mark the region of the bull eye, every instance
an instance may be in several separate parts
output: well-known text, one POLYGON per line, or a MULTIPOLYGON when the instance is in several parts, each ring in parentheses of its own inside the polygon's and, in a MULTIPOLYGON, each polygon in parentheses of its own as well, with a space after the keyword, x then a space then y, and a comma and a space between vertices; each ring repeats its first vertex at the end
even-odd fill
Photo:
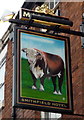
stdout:
POLYGON ((40 55, 40 53, 38 51, 36 55, 40 55))

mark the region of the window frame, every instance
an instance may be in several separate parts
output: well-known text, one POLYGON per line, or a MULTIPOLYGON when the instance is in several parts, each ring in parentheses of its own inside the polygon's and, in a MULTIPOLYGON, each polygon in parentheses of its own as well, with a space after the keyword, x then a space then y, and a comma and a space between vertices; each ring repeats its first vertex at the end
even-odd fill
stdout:
POLYGON ((0 99, 1 104, 0 108, 4 107, 4 87, 5 79, 6 66, 6 62, 7 50, 8 44, 5 44, 0 52, 1 61, 0 62, 0 73, 2 68, 3 70, 2 71, 3 75, 2 73, 2 78, 1 79, 3 80, 0 80, 0 90, 3 91, 2 95, 3 93, 3 96, 1 100, 0 99), (3 89, 3 90, 2 90, 2 89, 3 89))

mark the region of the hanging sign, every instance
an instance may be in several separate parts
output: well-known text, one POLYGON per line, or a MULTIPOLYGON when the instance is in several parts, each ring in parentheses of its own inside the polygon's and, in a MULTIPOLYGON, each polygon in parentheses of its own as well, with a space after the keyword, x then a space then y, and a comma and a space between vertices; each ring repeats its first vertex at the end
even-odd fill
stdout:
MULTIPOLYGON (((62 28, 69 29, 71 25, 72 26, 73 26, 73 22, 71 21, 67 18, 61 17, 62 16, 57 16, 54 14, 55 15, 48 14, 37 12, 33 11, 35 10, 24 9, 26 8, 21 8, 20 13, 20 19, 23 20, 29 20, 27 21, 31 20, 37 23, 43 24, 46 25, 58 25, 62 28)), ((42 9, 45 11, 46 8, 42 9)))
POLYGON ((46 34, 41 32, 37 32, 32 30, 26 30, 19 28, 15 28, 15 65, 13 65, 17 67, 15 67, 14 90, 14 106, 19 107, 30 109, 45 111, 64 113, 71 113, 72 111, 72 91, 71 84, 70 57, 69 42, 69 38, 61 36, 56 35, 46 34))

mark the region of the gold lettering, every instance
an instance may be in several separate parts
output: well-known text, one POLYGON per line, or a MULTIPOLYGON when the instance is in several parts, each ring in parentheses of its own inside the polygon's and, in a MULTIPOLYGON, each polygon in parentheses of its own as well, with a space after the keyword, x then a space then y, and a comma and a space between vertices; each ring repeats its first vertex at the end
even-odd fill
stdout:
POLYGON ((23 15, 23 17, 28 17, 29 18, 30 17, 30 13, 29 12, 25 12, 24 10, 23 15))
POLYGON ((60 107, 68 107, 64 104, 52 103, 53 106, 60 107))
POLYGON ((50 101, 49 103, 48 101, 47 105, 51 105, 50 101))
POLYGON ((24 101, 23 97, 22 100, 23 101, 24 101))
POLYGON ((33 100, 33 103, 37 103, 37 101, 35 100, 33 100))

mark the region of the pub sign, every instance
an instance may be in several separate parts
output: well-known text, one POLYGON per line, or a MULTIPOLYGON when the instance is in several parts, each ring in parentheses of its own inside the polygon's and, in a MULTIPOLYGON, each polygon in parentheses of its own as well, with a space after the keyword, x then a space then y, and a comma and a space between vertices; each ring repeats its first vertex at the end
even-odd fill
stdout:
POLYGON ((71 113, 72 111, 72 93, 71 80, 70 61, 70 55, 69 42, 69 38, 67 37, 57 35, 47 34, 43 32, 39 32, 32 30, 28 30, 16 27, 15 28, 15 45, 14 43, 15 58, 14 60, 15 66, 14 90, 14 106, 16 107, 20 107, 24 108, 37 110, 54 112, 61 113, 71 113))

